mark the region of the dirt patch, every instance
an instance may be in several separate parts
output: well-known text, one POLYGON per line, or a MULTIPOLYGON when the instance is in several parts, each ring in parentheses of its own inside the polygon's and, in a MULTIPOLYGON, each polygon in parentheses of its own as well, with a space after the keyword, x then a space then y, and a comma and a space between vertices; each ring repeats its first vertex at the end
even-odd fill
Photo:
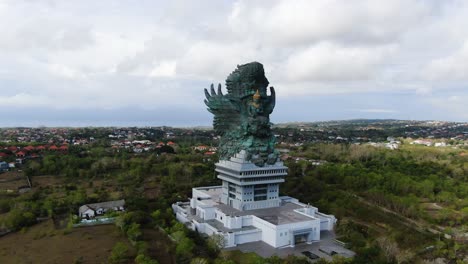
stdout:
POLYGON ((64 235, 63 230, 56 230, 52 221, 46 221, 32 227, 24 233, 20 232, 13 233, 0 238, 0 263, 4 264, 13 263, 73 263, 78 260, 83 261, 80 263, 107 263, 107 259, 112 249, 116 242, 120 241, 130 246, 127 239, 120 234, 114 225, 104 225, 78 228, 74 228, 70 233, 64 235))
POLYGON ((443 207, 436 203, 432 202, 429 202, 425 203, 421 203, 421 207, 426 210, 433 211, 435 211, 443 209, 443 207))
POLYGON ((8 172, 0 174, 0 191, 11 191, 16 192, 21 187, 29 187, 28 183, 25 176, 21 173, 15 172, 17 171, 11 171, 13 172, 8 172))
POLYGON ((46 175, 48 176, 35 176, 31 177, 33 188, 42 187, 55 186, 63 184, 64 180, 62 176, 52 176, 46 175))

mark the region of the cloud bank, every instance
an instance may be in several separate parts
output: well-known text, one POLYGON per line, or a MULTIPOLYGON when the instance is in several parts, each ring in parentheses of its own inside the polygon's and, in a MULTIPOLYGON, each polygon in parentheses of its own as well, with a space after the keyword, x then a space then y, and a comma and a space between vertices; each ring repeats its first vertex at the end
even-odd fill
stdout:
MULTIPOLYGON (((142 1, 137 4, 126 1, 34 1, 9 0, 0 2, 0 112, 9 113, 0 125, 26 124, 29 118, 24 113, 41 109, 45 114, 60 110, 69 113, 70 121, 85 122, 88 111, 116 111, 115 120, 119 120, 122 111, 131 111, 136 123, 145 120, 153 124, 171 124, 175 118, 170 112, 187 112, 187 121, 209 122, 209 114, 199 110, 204 109, 202 89, 212 82, 222 82, 236 65, 257 60, 264 64, 271 84, 277 88, 281 114, 275 115, 273 121, 339 119, 363 117, 468 120, 467 88, 468 78, 468 28, 465 24, 468 13, 468 4, 464 1, 421 1, 417 0, 375 1, 300 1, 142 1), (138 118, 138 112, 154 111, 154 119, 138 118), (308 114, 297 115, 298 101, 302 110, 308 114), (346 109, 360 109, 363 111, 350 111, 346 109)), ((109 119, 107 114, 101 118, 104 126, 109 119)), ((50 123, 49 117, 43 116, 44 124, 50 123)), ((42 122, 41 117, 35 116, 33 122, 42 122)))

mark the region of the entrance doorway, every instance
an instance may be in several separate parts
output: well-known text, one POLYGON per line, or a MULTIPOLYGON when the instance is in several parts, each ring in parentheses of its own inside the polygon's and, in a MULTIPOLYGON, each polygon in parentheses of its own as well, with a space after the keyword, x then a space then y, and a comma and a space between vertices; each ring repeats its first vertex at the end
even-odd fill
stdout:
POLYGON ((294 235, 294 243, 295 245, 303 243, 306 243, 307 242, 308 234, 297 234, 299 235, 294 235))

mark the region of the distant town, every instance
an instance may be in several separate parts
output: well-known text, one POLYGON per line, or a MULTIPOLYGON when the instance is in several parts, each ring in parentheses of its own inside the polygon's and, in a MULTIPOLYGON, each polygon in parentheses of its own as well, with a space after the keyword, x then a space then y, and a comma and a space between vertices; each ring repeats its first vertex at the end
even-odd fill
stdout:
MULTIPOLYGON (((34 128, 0 128, 0 160, 14 162, 22 164, 25 160, 39 158, 46 150, 66 154, 71 146, 101 145, 118 152, 123 151, 136 153, 149 152, 171 152, 180 145, 189 146, 195 151, 209 156, 215 154, 217 150, 218 138, 212 129, 188 128, 163 127, 120 127, 50 128, 46 127, 34 128)), ((377 147, 383 147, 396 150, 403 139, 408 144, 424 145, 430 147, 456 147, 468 146, 468 123, 458 122, 386 120, 350 120, 348 121, 332 121, 322 122, 277 124, 273 128, 278 144, 284 148, 301 145, 307 143, 334 143, 367 144, 377 147)))

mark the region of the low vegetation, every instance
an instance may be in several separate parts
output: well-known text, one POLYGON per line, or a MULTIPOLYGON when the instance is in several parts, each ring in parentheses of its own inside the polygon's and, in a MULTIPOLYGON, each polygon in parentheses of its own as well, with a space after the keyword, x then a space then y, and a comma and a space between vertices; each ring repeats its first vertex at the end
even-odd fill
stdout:
MULTIPOLYGON (((220 251, 216 238, 207 239, 190 230, 175 220, 170 206, 173 202, 188 199, 192 186, 218 185, 214 172, 215 155, 209 157, 191 150, 190 145, 179 147, 174 154, 113 152, 104 143, 95 145, 71 147, 67 155, 49 153, 40 160, 31 161, 22 168, 24 174, 30 177, 33 187, 31 191, 22 193, 0 193, 0 222, 3 231, 19 231, 0 238, 0 247, 4 260, 12 245, 20 245, 31 239, 31 246, 16 250, 14 261, 35 250, 33 256, 42 259, 57 255, 67 255, 63 263, 306 263, 305 258, 292 256, 282 259, 275 257, 265 259, 253 254, 220 251), (72 228, 68 224, 80 205, 116 199, 126 199, 127 212, 119 215, 114 225, 72 228), (43 250, 34 243, 51 244, 66 241, 54 252, 43 250), (96 252, 85 255, 83 242, 89 242, 96 247, 96 252), (98 262, 90 261, 92 254, 99 255, 98 262), (38 224, 43 219, 50 219, 38 224)), ((356 258, 347 260, 336 258, 332 263, 416 263, 441 257, 456 264, 467 252, 466 244, 456 239, 467 230, 468 214, 468 157, 459 154, 464 150, 428 148, 404 144, 398 151, 364 145, 315 143, 291 148, 290 156, 302 157, 302 161, 288 160, 289 174, 281 189, 283 195, 291 194, 302 201, 319 207, 321 211, 335 215, 339 220, 336 230, 341 240, 357 253, 356 258), (327 162, 317 166, 307 160, 322 160, 327 162)))

